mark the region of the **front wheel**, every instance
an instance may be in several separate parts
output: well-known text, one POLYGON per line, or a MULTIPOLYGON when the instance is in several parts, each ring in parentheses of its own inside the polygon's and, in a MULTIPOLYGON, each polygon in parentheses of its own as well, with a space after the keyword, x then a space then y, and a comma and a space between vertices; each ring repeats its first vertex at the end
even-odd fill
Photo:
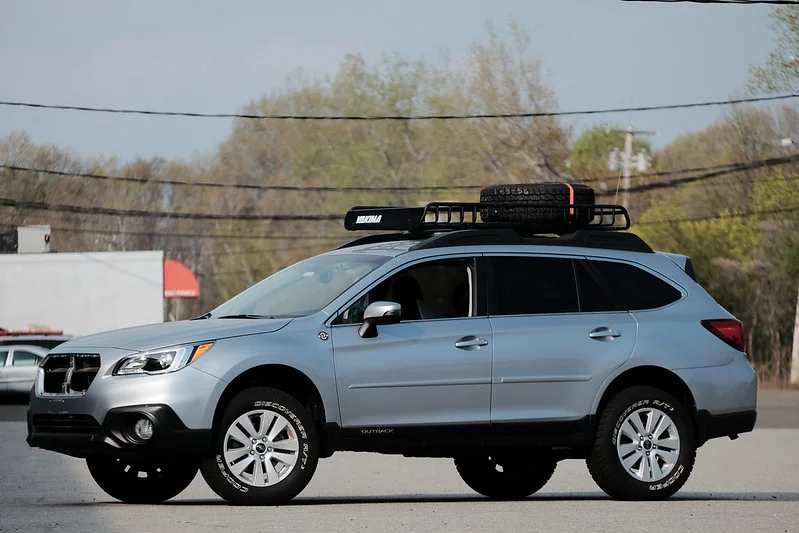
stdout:
POLYGON ((471 456, 455 459, 455 463, 458 473, 466 484, 476 492, 488 497, 498 499, 518 499, 526 497, 538 491, 547 483, 554 473, 557 463, 554 459, 546 458, 531 461, 529 457, 524 458, 489 456, 471 456))
POLYGON ((229 503, 237 505, 276 505, 288 502, 305 488, 314 474, 319 458, 319 442, 314 422, 309 412, 293 397, 281 391, 265 387, 254 387, 238 393, 225 410, 215 442, 214 456, 204 461, 199 469, 210 488, 229 503))
POLYGON ((613 498, 628 500, 658 500, 668 498, 679 490, 686 482, 694 465, 696 453, 696 438, 691 416, 687 408, 671 394, 657 388, 638 386, 622 391, 610 401, 600 415, 595 444, 587 462, 590 473, 600 488, 613 498))
POLYGON ((194 459, 182 459, 172 458, 161 460, 132 460, 99 455, 86 458, 90 473, 101 489, 114 498, 127 503, 148 504, 160 503, 176 496, 189 486, 198 472, 198 461, 194 459))

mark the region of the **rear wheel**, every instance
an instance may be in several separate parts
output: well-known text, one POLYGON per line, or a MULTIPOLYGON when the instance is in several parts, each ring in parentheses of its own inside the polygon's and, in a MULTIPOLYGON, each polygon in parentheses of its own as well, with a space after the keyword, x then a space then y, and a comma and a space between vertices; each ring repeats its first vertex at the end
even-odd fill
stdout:
POLYGON ((538 491, 549 481, 555 470, 557 462, 551 459, 544 459, 532 462, 527 458, 492 456, 471 456, 455 459, 455 463, 458 473, 466 484, 476 492, 488 497, 498 499, 518 499, 526 497, 538 491))
POLYGON ((171 458, 160 460, 133 460, 102 456, 91 456, 86 459, 90 473, 99 486, 112 497, 127 503, 160 503, 176 496, 189 486, 196 475, 199 461, 195 459, 171 458))
POLYGON ((241 505, 277 505, 291 500, 305 488, 314 474, 319 456, 319 443, 314 423, 308 411, 293 397, 281 391, 265 387, 254 387, 239 393, 231 402, 225 411, 215 443, 215 452, 213 457, 204 461, 201 466, 201 473, 211 489, 230 503, 241 505))
POLYGON ((630 500, 656 500, 668 498, 679 490, 686 482, 694 465, 696 453, 696 439, 693 423, 688 409, 671 394, 653 387, 632 387, 621 392, 610 401, 600 416, 595 444, 587 462, 590 473, 600 488, 614 498, 630 500))

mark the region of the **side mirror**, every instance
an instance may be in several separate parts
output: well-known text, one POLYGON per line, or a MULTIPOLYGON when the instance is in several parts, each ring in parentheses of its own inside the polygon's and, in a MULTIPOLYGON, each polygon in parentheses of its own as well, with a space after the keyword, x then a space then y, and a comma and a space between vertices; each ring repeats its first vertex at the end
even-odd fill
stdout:
POLYGON ((363 338, 373 338, 377 336, 377 326, 380 325, 394 324, 400 322, 401 316, 401 305, 395 302, 381 301, 371 303, 366 309, 365 308, 363 322, 359 328, 358 333, 363 338))

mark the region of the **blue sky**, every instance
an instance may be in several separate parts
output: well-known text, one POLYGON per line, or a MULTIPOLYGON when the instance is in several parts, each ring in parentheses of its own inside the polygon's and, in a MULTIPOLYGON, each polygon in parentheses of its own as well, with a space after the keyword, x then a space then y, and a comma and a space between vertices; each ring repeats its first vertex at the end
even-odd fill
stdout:
MULTIPOLYGON (((285 77, 298 67, 313 75, 334 72, 343 55, 352 51, 377 60, 382 53, 434 61, 444 48, 455 58, 464 56, 473 41, 485 39, 485 26, 489 18, 499 26, 512 16, 532 34, 533 53, 542 60, 545 72, 563 110, 725 99, 736 95, 747 81, 749 65, 763 62, 774 44, 768 6, 628 3, 617 0, 407 0, 392 2, 360 0, 274 2, 263 0, 74 1, 8 0, 0 3, 0 99, 66 104, 233 113, 248 101, 283 87, 285 77)), ((230 120, 108 115, 0 107, 0 137, 25 129, 36 142, 53 142, 84 156, 116 156, 123 160, 157 155, 187 159, 212 154, 230 132, 230 120)), ((683 132, 700 129, 721 116, 722 108, 636 113, 632 117, 636 128, 660 131, 653 144, 661 146, 683 132)), ((571 121, 578 129, 603 119, 590 117, 571 121)), ((630 117, 625 114, 606 117, 626 125, 630 117)))

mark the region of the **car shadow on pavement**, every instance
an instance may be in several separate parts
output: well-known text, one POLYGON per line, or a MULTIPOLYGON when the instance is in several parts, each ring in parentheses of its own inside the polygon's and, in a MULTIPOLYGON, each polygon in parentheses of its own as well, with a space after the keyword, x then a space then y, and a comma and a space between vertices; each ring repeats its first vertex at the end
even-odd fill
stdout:
MULTIPOLYGON (((284 505, 293 506, 372 504, 380 504, 395 503, 399 504, 414 503, 495 503, 499 501, 479 496, 461 495, 432 495, 386 495, 364 496, 322 497, 298 497, 284 505)), ((799 501, 799 492, 717 493, 688 493, 678 494, 665 501, 767 501, 784 502, 799 501)), ((612 501, 610 497, 602 493, 592 492, 584 493, 558 493, 535 495, 520 501, 612 501)), ((223 500, 209 499, 176 499, 164 502, 164 505, 188 506, 197 505, 228 505, 223 500)))
MULTIPOLYGON (((322 496, 298 497, 283 506, 348 505, 379 504, 413 504, 436 503, 452 504, 465 503, 478 503, 489 504, 521 502, 553 502, 600 501, 614 502, 611 498, 601 493, 593 492, 583 493, 556 493, 537 495, 521 500, 500 501, 482 497, 478 495, 463 495, 453 494, 348 496, 322 496)), ((676 495, 667 500, 659 502, 649 502, 656 504, 676 504, 680 502, 715 501, 799 502, 799 492, 709 493, 694 493, 689 492, 676 495)), ((43 502, 35 505, 45 507, 82 507, 123 506, 127 504, 109 498, 108 500, 52 503, 43 502)), ((159 505, 174 506, 228 506, 227 502, 221 499, 204 499, 176 499, 165 502, 159 505)), ((647 502, 628 502, 639 505, 647 502)), ((629 503, 620 501, 620 504, 629 503)))

